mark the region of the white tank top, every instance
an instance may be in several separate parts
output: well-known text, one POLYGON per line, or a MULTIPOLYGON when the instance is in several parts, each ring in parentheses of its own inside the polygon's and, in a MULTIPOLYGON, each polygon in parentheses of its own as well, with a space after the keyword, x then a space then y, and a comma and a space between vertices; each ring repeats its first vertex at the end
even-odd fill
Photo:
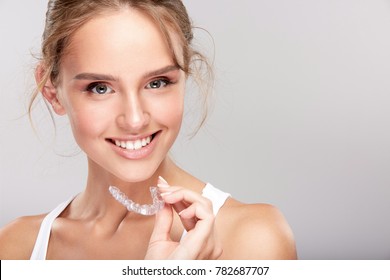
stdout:
MULTIPOLYGON (((71 198, 64 202, 59 205, 46 216, 43 220, 41 224, 30 260, 45 260, 51 231, 52 225, 54 221, 65 209, 71 202, 75 198, 71 196, 71 198)), ((231 195, 222 191, 214 187, 208 183, 204 188, 202 192, 202 196, 206 197, 212 202, 214 215, 216 216, 219 210, 223 205, 228 197, 231 195)), ((182 237, 187 233, 184 231, 182 237)))

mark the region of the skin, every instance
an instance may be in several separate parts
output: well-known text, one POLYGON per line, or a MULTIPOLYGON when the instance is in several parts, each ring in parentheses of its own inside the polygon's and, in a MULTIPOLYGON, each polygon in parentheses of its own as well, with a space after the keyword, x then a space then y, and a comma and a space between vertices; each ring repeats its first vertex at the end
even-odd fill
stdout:
MULTIPOLYGON (((281 213, 272 205, 256 204, 248 205, 229 198, 216 216, 213 215, 211 201, 201 196, 204 183, 178 167, 167 155, 179 132, 182 119, 186 74, 175 66, 170 52, 158 29, 148 17, 136 10, 124 9, 119 12, 105 14, 86 23, 74 33, 60 69, 60 83, 55 86, 49 81, 41 91, 56 113, 68 117, 76 140, 87 156, 89 169, 86 187, 54 222, 47 255, 49 259, 296 259, 296 252, 292 232, 281 213), (109 185, 115 185, 128 195, 131 199, 140 203, 150 203, 149 186, 157 184, 167 205, 155 216, 143 216, 129 212, 111 197, 107 190, 109 185), (137 153, 123 154, 110 140, 134 140, 156 133, 153 149, 148 155, 140 157, 137 153), (184 228, 189 232, 179 243, 184 228), (107 93, 97 95, 97 89, 107 93), (163 176, 169 184, 157 177, 163 176)), ((18 218, 0 231, 0 259, 29 259, 44 215, 18 218)), ((180 42, 173 36, 173 43, 176 53, 181 54, 180 42)), ((41 81, 44 70, 42 66, 38 66, 36 74, 37 82, 41 81)))

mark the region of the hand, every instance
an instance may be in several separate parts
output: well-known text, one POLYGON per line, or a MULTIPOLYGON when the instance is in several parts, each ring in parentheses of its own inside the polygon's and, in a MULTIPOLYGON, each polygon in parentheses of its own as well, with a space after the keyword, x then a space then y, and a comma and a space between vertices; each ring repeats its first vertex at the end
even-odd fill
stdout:
POLYGON ((212 209, 212 205, 210 201, 202 196, 194 192, 181 187, 170 187, 166 184, 165 188, 160 188, 165 204, 164 208, 157 213, 155 224, 151 237, 145 259, 217 259, 222 253, 222 248, 216 236, 214 223, 215 219, 212 209), (173 209, 178 213, 185 229, 187 230, 187 234, 178 242, 170 240, 170 233, 173 221, 173 209))

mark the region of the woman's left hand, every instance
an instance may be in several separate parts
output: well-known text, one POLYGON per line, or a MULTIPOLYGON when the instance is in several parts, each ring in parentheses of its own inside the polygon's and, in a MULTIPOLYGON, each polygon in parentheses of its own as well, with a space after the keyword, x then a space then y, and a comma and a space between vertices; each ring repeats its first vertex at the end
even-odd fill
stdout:
POLYGON ((222 248, 215 232, 215 219, 210 201, 199 194, 181 187, 171 187, 167 186, 159 189, 165 202, 164 208, 157 213, 154 227, 149 244, 145 259, 217 259, 222 253, 222 248), (188 233, 178 242, 171 240, 170 233, 173 222, 173 209, 178 213, 184 227, 188 233))

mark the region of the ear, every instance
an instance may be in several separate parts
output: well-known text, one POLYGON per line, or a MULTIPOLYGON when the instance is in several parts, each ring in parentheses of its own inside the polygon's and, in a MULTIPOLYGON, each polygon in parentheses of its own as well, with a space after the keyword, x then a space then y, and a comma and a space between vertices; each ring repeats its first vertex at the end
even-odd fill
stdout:
POLYGON ((58 97, 58 93, 57 89, 53 84, 50 79, 50 77, 46 77, 46 72, 44 67, 40 64, 41 65, 38 65, 35 71, 35 79, 40 91, 41 91, 44 98, 50 103, 52 107, 54 112, 59 115, 63 115, 67 114, 65 109, 61 103, 58 97))

